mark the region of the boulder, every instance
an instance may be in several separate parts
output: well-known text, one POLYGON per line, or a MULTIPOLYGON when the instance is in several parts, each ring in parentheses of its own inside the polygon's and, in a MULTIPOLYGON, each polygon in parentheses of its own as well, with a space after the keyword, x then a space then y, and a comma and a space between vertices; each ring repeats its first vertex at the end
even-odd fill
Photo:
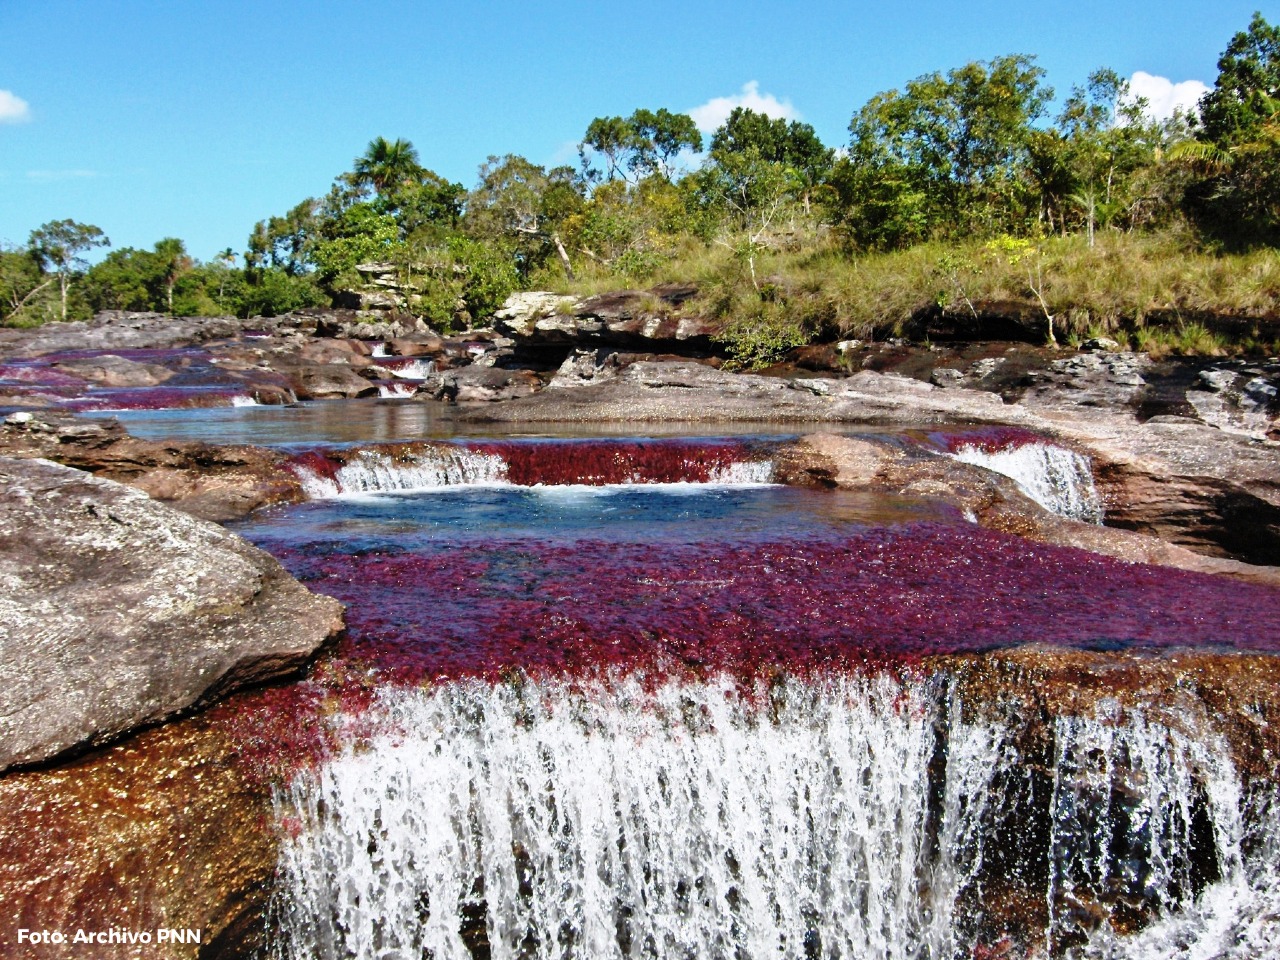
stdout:
POLYGON ((106 387, 150 387, 166 381, 174 376, 174 372, 159 364, 139 362, 113 355, 104 355, 98 357, 65 361, 55 364, 55 368, 106 387))
POLYGON ((421 386, 418 394, 425 398, 458 402, 489 402, 511 400, 530 396, 542 388, 542 382, 536 375, 526 370, 512 370, 489 366, 474 365, 431 375, 421 386))
POLYGON ((159 504, 137 490, 44 460, 0 458, 0 707, 0 770, 39 762, 97 744, 219 698, 233 689, 293 673, 342 626, 341 607, 335 600, 311 594, 284 571, 277 561, 220 527, 159 504))
POLYGON ((349 399, 378 394, 377 386, 354 372, 348 364, 305 364, 286 371, 292 387, 299 400, 328 399, 349 399))
POLYGON ((712 338, 717 327, 702 318, 676 316, 677 308, 696 291, 693 287, 669 285, 646 291, 625 290, 601 294, 580 301, 544 292, 514 294, 494 316, 498 330, 516 339, 519 344, 536 346, 554 344, 594 347, 605 346, 703 355, 716 352, 712 338))

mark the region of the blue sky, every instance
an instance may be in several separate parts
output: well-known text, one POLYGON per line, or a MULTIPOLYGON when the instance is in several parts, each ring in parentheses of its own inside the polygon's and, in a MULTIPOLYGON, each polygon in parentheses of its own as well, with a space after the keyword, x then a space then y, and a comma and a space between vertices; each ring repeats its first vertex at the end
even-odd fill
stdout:
POLYGON ((487 154, 518 153, 544 165, 573 160, 573 146, 593 117, 662 107, 684 111, 751 94, 814 125, 826 144, 844 145, 850 116, 871 96, 924 73, 1008 53, 1034 53, 1060 95, 1103 64, 1121 73, 1212 84, 1218 55, 1257 8, 1273 23, 1280 17, 1277 0, 1076 0, 868 2, 655 2, 631 4, 571 2, 507 3, 292 0, 0 0, 0 240, 19 244, 40 223, 68 217, 101 226, 118 246, 149 246, 164 236, 183 237, 193 255, 207 259, 226 246, 242 249, 254 222, 323 192, 375 136, 410 138, 427 166, 470 187, 487 154))

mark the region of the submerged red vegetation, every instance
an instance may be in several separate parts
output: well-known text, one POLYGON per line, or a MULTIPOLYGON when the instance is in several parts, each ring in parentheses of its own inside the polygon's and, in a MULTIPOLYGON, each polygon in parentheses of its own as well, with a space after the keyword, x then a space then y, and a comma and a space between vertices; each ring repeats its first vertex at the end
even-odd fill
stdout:
POLYGON ((286 552, 280 558, 311 587, 347 602, 349 632, 338 655, 376 669, 382 680, 409 683, 464 676, 498 678, 512 671, 561 674, 602 668, 645 669, 674 662, 699 671, 742 674, 911 661, 927 655, 982 651, 1036 644, 1091 650, 1188 648, 1280 652, 1280 591, 1203 575, 1126 563, 1077 550, 1045 546, 980 528, 920 523, 821 540, 756 544, 654 544, 603 542, 494 544, 390 555, 286 552))

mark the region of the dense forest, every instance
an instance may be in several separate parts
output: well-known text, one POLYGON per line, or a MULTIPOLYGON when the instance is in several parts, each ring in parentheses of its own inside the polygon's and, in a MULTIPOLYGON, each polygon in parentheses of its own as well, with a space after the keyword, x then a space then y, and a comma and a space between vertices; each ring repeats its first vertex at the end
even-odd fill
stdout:
POLYGON ((0 250, 0 320, 12 326, 82 318, 101 310, 154 310, 183 315, 266 315, 337 303, 369 281, 356 267, 372 263, 395 275, 401 308, 446 331, 484 319, 517 288, 584 292, 678 280, 698 283, 697 310, 723 319, 726 338, 744 359, 753 361, 820 336, 848 336, 889 329, 923 304, 977 314, 977 304, 1010 299, 1035 305, 1045 315, 1047 339, 1129 328, 1143 349, 1174 337, 1187 351, 1220 347, 1189 318, 1209 313, 1273 316, 1280 307, 1280 32, 1257 13, 1221 54, 1215 83, 1194 112, 1156 123, 1117 73, 1102 68, 1058 99, 1032 56, 1010 55, 929 74, 873 97, 852 115, 847 145, 824 146, 811 126, 737 108, 706 142, 688 115, 648 109, 590 120, 579 146, 579 164, 548 169, 513 154, 489 156, 471 189, 433 173, 410 141, 376 138, 329 189, 255 225, 243 252, 229 248, 207 263, 189 256, 182 239, 164 237, 151 249, 115 248, 90 267, 85 254, 111 245, 102 228, 70 220, 51 221, 32 232, 26 245, 0 250), (1182 318, 1175 331, 1143 327, 1143 316, 1182 318))

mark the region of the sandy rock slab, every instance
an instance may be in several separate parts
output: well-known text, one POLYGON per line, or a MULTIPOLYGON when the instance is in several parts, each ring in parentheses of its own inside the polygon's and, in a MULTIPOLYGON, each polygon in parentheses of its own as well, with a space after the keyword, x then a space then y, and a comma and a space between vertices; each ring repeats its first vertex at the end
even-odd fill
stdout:
POLYGON ((42 762, 73 750, 99 744, 192 707, 204 705, 236 688, 285 675, 299 668, 343 623, 339 602, 310 593, 269 556, 220 527, 155 502, 138 490, 44 460, 0 458, 0 770, 42 762))

